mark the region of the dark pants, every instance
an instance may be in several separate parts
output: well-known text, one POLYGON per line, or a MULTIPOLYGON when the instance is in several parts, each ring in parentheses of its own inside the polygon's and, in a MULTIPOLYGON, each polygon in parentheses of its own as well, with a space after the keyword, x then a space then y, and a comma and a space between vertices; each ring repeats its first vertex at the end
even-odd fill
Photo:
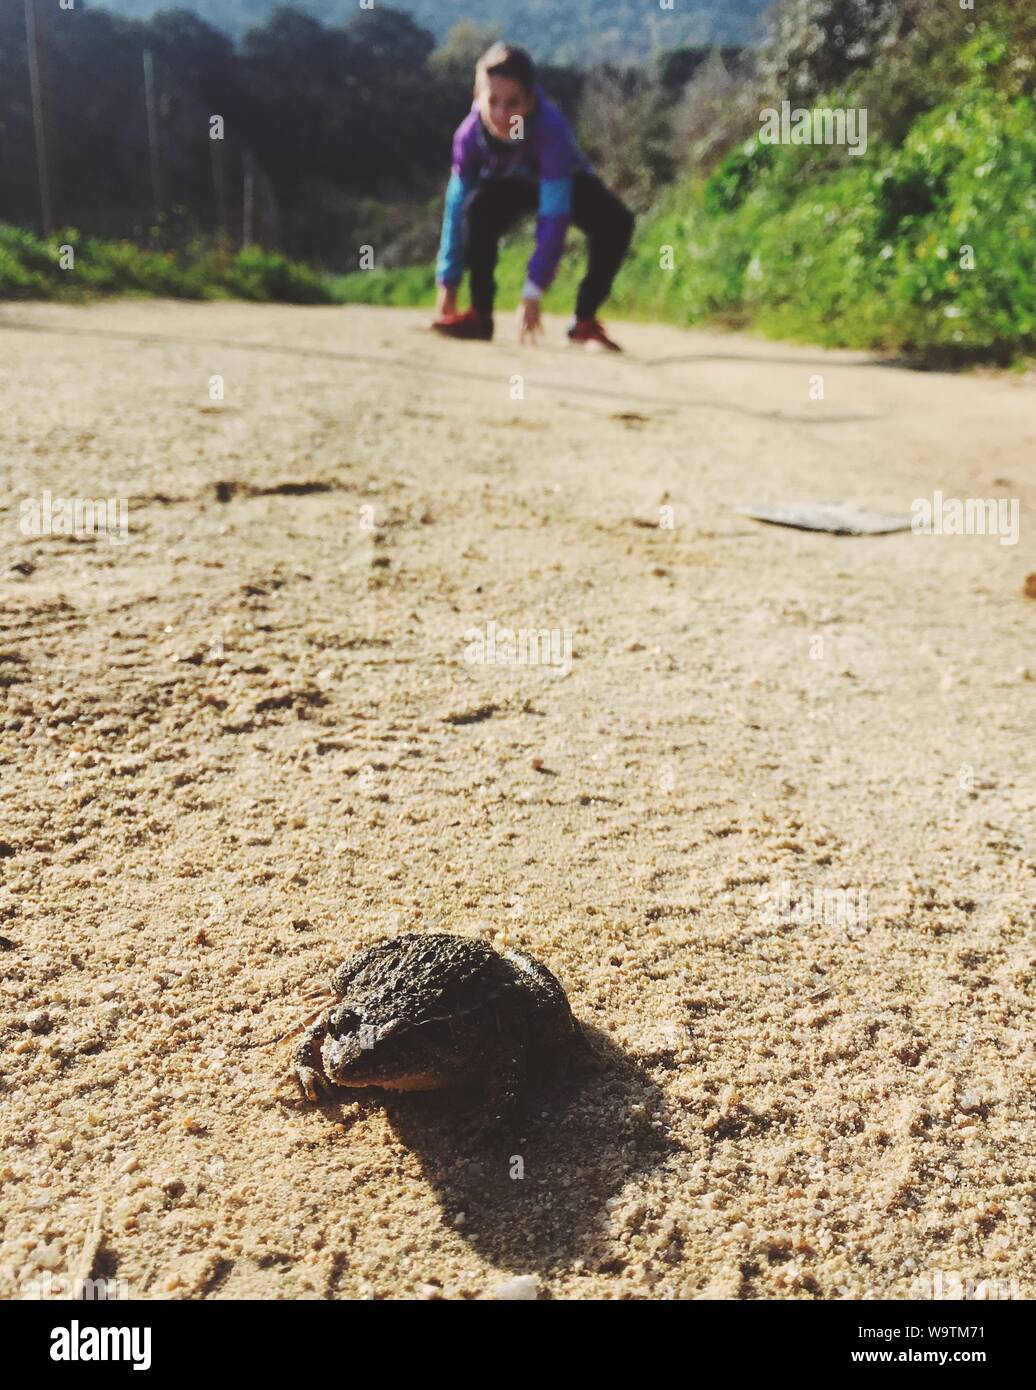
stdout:
MULTIPOLYGON (((630 244, 635 219, 621 201, 595 176, 577 172, 573 177, 571 222, 586 234, 589 247, 587 273, 579 287, 576 304, 576 318, 592 319, 610 291, 611 285, 630 244)), ((539 192, 537 183, 532 179, 508 178, 485 182, 470 194, 465 205, 465 263, 469 271, 472 306, 486 317, 492 314, 495 290, 495 271, 500 237, 524 216, 537 212, 539 192)))

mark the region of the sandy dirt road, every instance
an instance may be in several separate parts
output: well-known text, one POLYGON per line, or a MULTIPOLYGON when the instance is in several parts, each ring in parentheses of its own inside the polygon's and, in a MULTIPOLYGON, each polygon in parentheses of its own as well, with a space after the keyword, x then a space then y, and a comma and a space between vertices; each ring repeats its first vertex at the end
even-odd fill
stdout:
POLYGON ((404 311, 123 302, 87 308, 0 307, 1 929, 0 1295, 12 1297, 88 1272, 144 1297, 486 1297, 518 1275, 542 1297, 903 1298, 968 1279, 1033 1298, 1036 823, 1036 603, 1021 594, 1033 557, 1035 398, 1031 380, 910 373, 849 355, 645 326, 624 327, 624 358, 573 354, 555 321, 539 349, 438 342, 404 311), (600 1072, 550 1079, 506 1152, 472 1126, 473 1098, 417 1097, 320 1109, 302 1101, 288 1073, 288 1046, 251 1047, 294 1026, 329 967, 352 949, 402 931, 444 929, 522 945, 556 971, 606 1059, 600 1072), (758 525, 732 510, 751 501, 850 498, 895 511, 934 494, 1020 500, 1020 544, 985 536, 838 538, 758 525), (129 498, 128 540, 23 534, 21 502, 51 497, 129 498), (535 665, 472 662, 488 626, 553 633, 535 665))

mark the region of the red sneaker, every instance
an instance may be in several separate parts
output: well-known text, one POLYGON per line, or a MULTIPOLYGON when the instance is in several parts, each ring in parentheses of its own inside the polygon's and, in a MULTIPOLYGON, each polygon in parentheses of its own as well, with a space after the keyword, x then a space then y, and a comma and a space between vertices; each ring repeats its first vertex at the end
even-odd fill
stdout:
POLYGON ((494 327, 492 317, 485 317, 472 308, 462 313, 447 314, 434 321, 431 326, 433 330, 443 335, 461 339, 490 341, 493 336, 494 327))
POLYGON ((571 344, 583 346, 595 343, 609 351, 618 352, 622 351, 621 347, 608 336, 599 321, 595 319, 583 320, 575 319, 568 331, 568 338, 571 344))

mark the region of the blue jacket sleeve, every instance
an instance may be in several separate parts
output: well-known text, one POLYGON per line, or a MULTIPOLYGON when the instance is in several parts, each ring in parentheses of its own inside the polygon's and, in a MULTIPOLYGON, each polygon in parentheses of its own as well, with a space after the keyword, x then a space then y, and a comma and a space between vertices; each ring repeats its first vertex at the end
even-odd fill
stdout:
POLYGON ((555 277, 564 248, 565 238, 571 218, 572 200, 572 176, 578 164, 578 155, 573 136, 566 120, 556 108, 548 106, 542 118, 539 146, 540 184, 535 246, 527 268, 527 281, 541 291, 547 290, 555 277))
POLYGON ((458 171, 453 171, 446 192, 442 230, 436 269, 436 279, 439 284, 454 287, 460 284, 463 276, 463 213, 465 200, 472 188, 458 171))

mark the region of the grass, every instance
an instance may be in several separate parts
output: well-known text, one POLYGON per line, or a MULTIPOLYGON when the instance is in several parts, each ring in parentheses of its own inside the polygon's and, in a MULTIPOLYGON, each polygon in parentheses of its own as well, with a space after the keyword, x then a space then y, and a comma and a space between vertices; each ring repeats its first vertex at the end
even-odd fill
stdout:
POLYGON ((120 294, 154 295, 199 300, 227 298, 307 304, 336 303, 326 278, 303 264, 257 247, 247 247, 235 253, 216 247, 195 246, 183 254, 148 251, 126 241, 115 242, 82 237, 73 229, 65 229, 45 241, 19 228, 0 224, 0 299, 50 299, 74 301, 101 295, 120 294))

